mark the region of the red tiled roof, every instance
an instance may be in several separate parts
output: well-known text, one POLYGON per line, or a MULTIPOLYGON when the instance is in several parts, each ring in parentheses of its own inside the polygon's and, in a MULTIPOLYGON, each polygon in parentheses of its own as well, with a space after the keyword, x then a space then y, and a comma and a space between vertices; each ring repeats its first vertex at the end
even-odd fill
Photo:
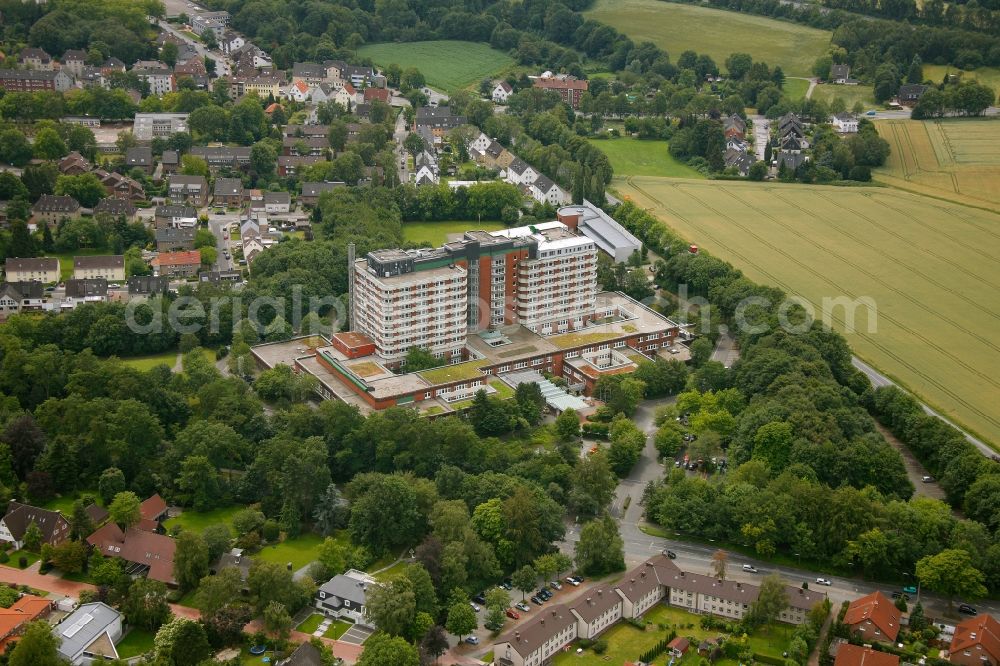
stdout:
POLYGON ((123 533, 115 523, 108 523, 88 537, 88 543, 99 549, 105 557, 118 557, 129 562, 149 566, 148 577, 165 583, 174 583, 173 562, 176 544, 172 538, 140 529, 128 529, 123 533))
POLYGON ((675 650, 683 653, 687 651, 690 645, 688 639, 681 637, 675 637, 668 645, 668 649, 675 650))
POLYGON ((561 89, 588 90, 588 80, 572 79, 539 78, 534 81, 535 87, 550 89, 561 89))
POLYGON ((950 648, 951 654, 972 649, 980 645, 982 650, 990 659, 992 663, 1000 663, 1000 623, 989 614, 985 613, 965 620, 956 625, 955 632, 950 648))
POLYGON ((878 651, 868 648, 845 643, 837 651, 834 666, 899 666, 899 657, 888 653, 878 651))
POLYGON ((364 99, 366 102, 376 99, 389 103, 390 98, 390 90, 383 88, 366 88, 364 91, 364 99))
POLYGON ((176 252, 162 252, 150 262, 154 266, 166 266, 189 265, 195 264, 200 265, 201 261, 201 256, 199 251, 180 251, 176 252))
POLYGON ((900 613, 891 600, 878 590, 870 594, 855 600, 850 605, 844 617, 844 624, 853 627, 866 621, 870 621, 890 641, 895 641, 899 631, 900 621, 900 613))
POLYGON ((52 601, 29 594, 25 594, 12 604, 11 608, 0 608, 0 648, 0 655, 4 652, 12 638, 16 639, 15 635, 22 625, 45 616, 52 607, 52 601))
POLYGON ((155 494, 142 502, 140 506, 140 514, 143 519, 155 520, 162 516, 167 510, 167 504, 159 494, 155 494))

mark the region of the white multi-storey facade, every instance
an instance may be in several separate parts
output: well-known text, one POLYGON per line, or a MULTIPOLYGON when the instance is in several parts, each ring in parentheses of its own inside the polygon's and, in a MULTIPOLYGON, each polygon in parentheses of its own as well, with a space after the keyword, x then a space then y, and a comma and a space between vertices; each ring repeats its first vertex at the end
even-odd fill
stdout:
POLYGON ((353 314, 354 330, 365 334, 374 342, 379 356, 388 363, 400 363, 412 347, 424 348, 440 358, 450 358, 463 352, 467 334, 468 283, 467 270, 458 266, 416 268, 409 253, 391 250, 371 253, 368 258, 355 262, 353 314))

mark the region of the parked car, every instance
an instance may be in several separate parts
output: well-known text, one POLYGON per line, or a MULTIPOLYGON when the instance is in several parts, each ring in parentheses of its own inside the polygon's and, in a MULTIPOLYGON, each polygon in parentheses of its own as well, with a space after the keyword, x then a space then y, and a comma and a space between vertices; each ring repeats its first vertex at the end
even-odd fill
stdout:
POLYGON ((469 636, 464 639, 465 644, 466 643, 472 645, 478 645, 480 641, 478 637, 474 636, 469 636))
POLYGON ((670 559, 676 559, 677 556, 675 552, 666 549, 661 552, 665 555, 670 559))
POLYGON ((905 586, 902 588, 903 592, 910 594, 916 594, 918 589, 914 586, 905 586))
POLYGON ((580 585, 580 584, 576 579, 571 576, 565 579, 567 583, 575 587, 580 585))
POLYGON ((542 600, 537 596, 531 596, 530 599, 531 602, 537 605, 543 605, 544 601, 542 600))
POLYGON ((523 612, 529 612, 530 610, 530 606, 523 601, 521 602, 517 602, 514 607, 523 612))
POLYGON ((958 607, 958 612, 962 614, 973 616, 978 615, 978 610, 970 605, 962 603, 958 607))
POLYGON ((474 602, 469 601, 470 605, 473 610, 477 613, 481 611, 481 607, 474 602))
POLYGON ((559 581, 555 580, 554 580, 549 583, 550 587, 551 587, 556 590, 561 590, 563 586, 562 585, 559 581))
POLYGON ((518 620, 521 616, 511 608, 507 608, 505 612, 506 616, 511 619, 518 620))
POLYGON ((500 585, 502 589, 509 591, 513 589, 512 580, 506 577, 500 585))
POLYGON ((536 596, 546 601, 550 599, 553 595, 550 591, 544 588, 540 588, 536 593, 536 596))
POLYGON ((476 603, 476 604, 485 605, 486 601, 484 593, 480 591, 480 593, 472 597, 472 601, 476 603))
POLYGON ((832 582, 828 579, 827 579, 820 577, 818 578, 814 581, 818 584, 826 586, 831 586, 832 582))
POLYGON ((743 571, 749 572, 752 573, 758 573, 758 570, 753 566, 749 564, 744 564, 742 567, 743 571))
POLYGON ((923 477, 922 475, 922 481, 925 483, 930 483, 934 482, 934 478, 933 477, 928 475, 924 475, 923 477))
POLYGON ((877 112, 874 110, 870 110, 866 112, 866 115, 870 117, 873 117, 877 115, 877 112))

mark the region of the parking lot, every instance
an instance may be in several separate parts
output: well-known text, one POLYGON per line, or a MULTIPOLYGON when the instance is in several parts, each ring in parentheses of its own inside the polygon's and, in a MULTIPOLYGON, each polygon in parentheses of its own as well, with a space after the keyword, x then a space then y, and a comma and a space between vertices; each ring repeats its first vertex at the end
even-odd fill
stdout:
POLYGON ((360 645, 369 637, 372 635, 373 631, 371 628, 354 625, 343 634, 339 639, 340 641, 353 644, 360 645))

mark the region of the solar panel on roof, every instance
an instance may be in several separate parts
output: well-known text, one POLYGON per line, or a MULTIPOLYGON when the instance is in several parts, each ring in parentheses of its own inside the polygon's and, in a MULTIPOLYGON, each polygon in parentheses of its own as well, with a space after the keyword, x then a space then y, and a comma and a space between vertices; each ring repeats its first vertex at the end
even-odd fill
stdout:
POLYGON ((94 619, 93 615, 90 613, 85 613, 82 617, 77 620, 67 629, 63 632, 63 636, 67 638, 71 638, 90 622, 94 619))

